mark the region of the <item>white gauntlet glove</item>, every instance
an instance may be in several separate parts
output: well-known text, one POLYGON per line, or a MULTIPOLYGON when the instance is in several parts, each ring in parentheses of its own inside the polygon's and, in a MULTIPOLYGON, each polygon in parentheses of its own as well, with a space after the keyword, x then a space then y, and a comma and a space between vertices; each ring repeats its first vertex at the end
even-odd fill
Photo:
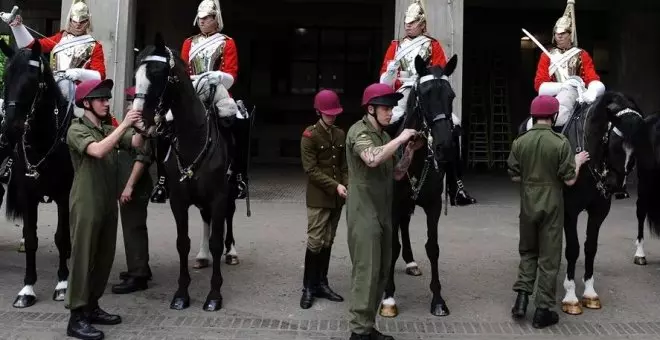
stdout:
POLYGON ((595 80, 597 81, 592 81, 589 85, 587 90, 583 95, 584 101, 588 104, 595 102, 597 98, 603 95, 605 91, 605 87, 603 83, 599 81, 595 80))
POLYGON ((100 80, 101 78, 100 74, 98 71, 79 68, 73 68, 65 70, 65 76, 71 79, 79 81, 92 80, 100 80))

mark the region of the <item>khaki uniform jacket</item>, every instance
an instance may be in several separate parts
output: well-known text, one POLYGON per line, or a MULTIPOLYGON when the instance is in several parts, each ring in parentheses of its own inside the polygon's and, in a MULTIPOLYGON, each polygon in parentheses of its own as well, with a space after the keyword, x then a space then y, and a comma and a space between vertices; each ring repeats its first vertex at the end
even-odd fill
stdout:
POLYGON ((308 207, 323 208, 341 208, 345 200, 339 196, 336 189, 339 184, 348 186, 348 171, 345 150, 345 132, 335 126, 328 127, 320 119, 317 123, 306 128, 301 139, 301 159, 303 168, 308 177, 306 192, 306 203, 308 207))

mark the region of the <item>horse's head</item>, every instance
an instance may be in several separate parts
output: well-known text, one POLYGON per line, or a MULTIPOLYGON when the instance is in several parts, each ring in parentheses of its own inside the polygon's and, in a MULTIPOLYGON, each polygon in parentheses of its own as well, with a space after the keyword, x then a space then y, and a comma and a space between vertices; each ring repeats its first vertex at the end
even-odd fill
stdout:
POLYGON ((151 137, 155 136, 156 130, 156 125, 163 120, 165 115, 170 108, 172 99, 176 92, 173 85, 179 81, 185 73, 185 67, 182 62, 165 43, 161 35, 157 33, 154 45, 145 47, 138 57, 138 65, 135 76, 136 80, 136 92, 133 104, 133 109, 142 111, 145 132, 147 136, 151 137))
POLYGON ((437 66, 427 67, 425 61, 418 55, 415 60, 415 65, 418 76, 417 81, 409 96, 406 110, 407 114, 405 126, 422 131, 426 136, 438 162, 448 162, 453 160, 456 152, 453 143, 453 123, 452 119, 453 109, 453 102, 456 96, 452 88, 448 78, 455 70, 457 65, 457 58, 455 54, 444 68, 437 66))
POLYGON ((644 132, 644 121, 641 111, 631 98, 617 92, 606 92, 596 104, 595 113, 590 117, 587 134, 591 150, 600 150, 590 156, 594 165, 600 164, 605 171, 603 180, 606 187, 610 192, 620 189, 624 184, 627 166, 636 148, 642 147, 646 136, 644 132))
POLYGON ((4 40, 0 39, 0 50, 8 59, 5 66, 4 81, 5 87, 3 96, 5 108, 5 128, 10 141, 14 142, 22 132, 28 116, 34 114, 39 102, 45 94, 48 85, 46 81, 49 77, 52 78, 52 74, 48 65, 41 57, 42 50, 38 40, 33 43, 31 49, 23 48, 16 51, 6 44, 4 40))

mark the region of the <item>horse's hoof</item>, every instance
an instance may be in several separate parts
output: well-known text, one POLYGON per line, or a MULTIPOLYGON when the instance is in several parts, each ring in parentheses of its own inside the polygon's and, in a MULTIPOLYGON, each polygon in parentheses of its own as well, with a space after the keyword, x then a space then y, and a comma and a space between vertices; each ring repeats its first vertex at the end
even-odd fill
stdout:
POLYGON ((208 298, 205 303, 203 309, 206 311, 211 312, 220 310, 222 307, 222 298, 216 299, 212 299, 208 298))
POLYGON ((13 304, 13 307, 18 308, 25 308, 33 306, 36 302, 37 299, 36 296, 30 295, 20 295, 18 296, 17 296, 13 304))
POLYGON ((393 318, 397 316, 398 314, 398 309, 396 305, 388 305, 382 304, 380 308, 379 314, 383 317, 393 318))
POLYGON ((238 256, 232 255, 227 255, 226 254, 225 259, 226 264, 231 265, 238 265, 239 263, 238 256))
POLYGON ((407 267, 405 271, 406 274, 413 276, 421 276, 422 274, 422 273, 418 266, 413 266, 415 267, 407 267))
POLYGON ((572 315, 579 315, 583 313, 583 311, 579 302, 562 302, 562 311, 567 314, 572 315))
POLYGON ((438 303, 432 304, 431 309, 431 314, 438 317, 442 317, 450 315, 450 312, 445 302, 443 301, 438 303))
POLYGON ((188 308, 190 305, 190 300, 189 296, 184 296, 186 297, 174 297, 170 305, 170 309, 178 310, 182 310, 188 308))
POLYGON ((54 301, 64 301, 66 295, 67 289, 56 289, 53 293, 53 297, 52 297, 54 301))
POLYGON ((599 297, 583 297, 582 302, 582 303, 585 308, 592 309, 600 309, 602 308, 601 303, 599 297))
POLYGON ((207 259, 196 259, 196 261, 194 265, 193 266, 194 269, 200 269, 205 268, 209 266, 209 260, 207 259))
POLYGON ((647 265, 647 261, 645 257, 643 256, 635 256, 634 260, 634 264, 639 265, 647 265))

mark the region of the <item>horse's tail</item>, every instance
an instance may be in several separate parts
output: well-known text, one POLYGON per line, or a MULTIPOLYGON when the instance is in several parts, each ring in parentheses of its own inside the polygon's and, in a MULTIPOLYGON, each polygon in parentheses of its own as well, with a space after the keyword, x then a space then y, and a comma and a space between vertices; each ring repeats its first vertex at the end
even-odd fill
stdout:
POLYGON ((22 193, 17 182, 21 180, 21 179, 13 177, 17 175, 15 171, 12 175, 13 178, 10 180, 7 186, 6 207, 6 219, 11 220, 21 219, 23 216, 23 211, 21 203, 23 201, 22 197, 22 193))

